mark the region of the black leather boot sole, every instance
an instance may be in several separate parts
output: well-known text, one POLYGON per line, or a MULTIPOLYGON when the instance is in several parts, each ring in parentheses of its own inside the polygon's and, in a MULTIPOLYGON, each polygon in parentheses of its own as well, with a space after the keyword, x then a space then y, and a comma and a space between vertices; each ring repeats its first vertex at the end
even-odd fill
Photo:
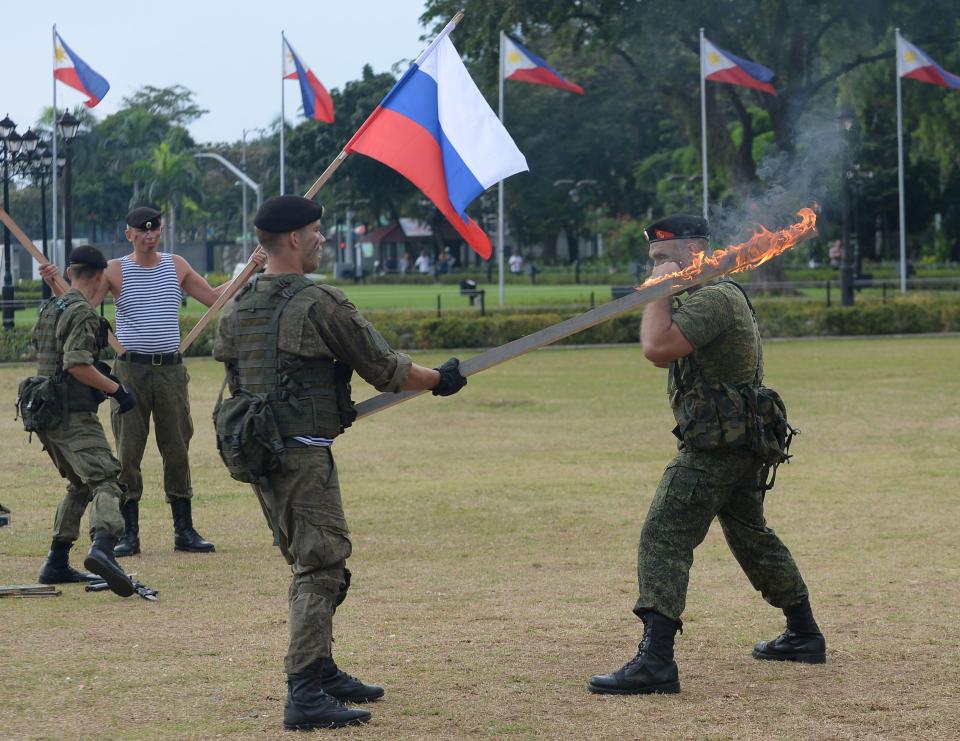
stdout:
POLYGON ((215 548, 211 543, 210 547, 205 547, 197 548, 186 546, 175 545, 174 546, 174 550, 179 552, 200 553, 215 553, 215 548))
POLYGON ((597 694, 635 695, 646 694, 676 694, 680 692, 680 685, 679 681, 673 681, 658 684, 654 684, 631 688, 617 688, 600 686, 588 683, 587 687, 589 692, 597 694))
POLYGON ((284 726, 285 730, 296 731, 306 731, 318 729, 331 729, 364 724, 370 720, 372 716, 368 713, 364 713, 366 714, 345 720, 296 723, 290 723, 284 722, 284 726))
POLYGON ((95 552, 87 553, 84 563, 85 568, 101 577, 113 592, 122 597, 128 597, 135 593, 135 589, 130 578, 121 572, 103 556, 95 552))
POLYGON ((132 541, 124 540, 122 539, 114 549, 114 557, 119 558, 140 554, 141 552, 140 543, 139 539, 132 541))
POLYGON ((814 664, 822 664, 826 663, 826 653, 810 653, 802 652, 786 654, 773 654, 754 648, 752 652, 753 659, 768 661, 790 661, 799 663, 814 664))
POLYGON ((100 580, 97 575, 85 573, 76 570, 69 566, 65 569, 48 569, 45 565, 41 571, 38 578, 38 582, 45 585, 79 583, 87 583, 100 580))

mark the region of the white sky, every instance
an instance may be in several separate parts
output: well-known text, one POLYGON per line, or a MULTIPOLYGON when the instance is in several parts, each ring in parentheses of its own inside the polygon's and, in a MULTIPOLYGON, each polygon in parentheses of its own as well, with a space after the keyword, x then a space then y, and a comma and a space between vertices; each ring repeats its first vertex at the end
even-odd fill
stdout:
MULTIPOLYGON (((375 72, 388 72, 397 61, 415 59, 425 44, 418 39, 426 31, 418 24, 425 0, 164 0, 149 3, 118 0, 48 0, 37 5, 18 0, 3 10, 3 55, 0 64, 0 114, 8 112, 22 134, 52 102, 52 24, 73 51, 110 82, 111 90, 92 111, 99 119, 119 109, 121 99, 146 84, 163 87, 181 84, 194 92, 197 104, 211 111, 189 127, 196 141, 239 141, 243 129, 266 127, 280 113, 281 31, 324 85, 331 90, 359 77, 363 64, 370 63, 375 72)), ((294 122, 299 115, 300 95, 296 81, 285 83, 287 121, 294 122)), ((82 93, 57 83, 58 106, 78 104, 85 99, 82 93)))

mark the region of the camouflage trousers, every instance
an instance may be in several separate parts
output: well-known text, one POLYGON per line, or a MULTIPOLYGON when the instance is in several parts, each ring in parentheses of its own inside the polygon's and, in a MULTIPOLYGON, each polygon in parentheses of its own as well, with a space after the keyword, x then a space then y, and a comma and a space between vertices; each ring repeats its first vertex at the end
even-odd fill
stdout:
POLYGON ((747 452, 683 450, 668 466, 655 493, 641 535, 638 552, 639 597, 633 611, 639 616, 650 610, 679 621, 684 610, 690 570, 695 548, 703 541, 714 518, 719 519, 727 543, 751 583, 771 605, 782 608, 794 605, 808 595, 807 588, 789 551, 773 530, 767 527, 763 513, 764 493, 760 484, 761 467, 757 459, 747 452))
POLYGON ((123 415, 119 415, 119 406, 115 401, 111 402, 111 424, 122 469, 121 482, 127 487, 126 500, 139 500, 143 492, 141 464, 149 434, 151 417, 154 425, 156 441, 162 460, 165 497, 168 503, 177 498, 192 498, 192 492, 188 452, 193 430, 188 393, 189 374, 183 364, 156 366, 116 360, 113 369, 120 382, 136 397, 136 407, 123 415))
POLYGON ((54 521, 53 535, 55 539, 73 543, 79 538, 81 518, 90 503, 89 528, 91 536, 97 531, 104 531, 117 538, 123 536, 124 522, 120 512, 120 502, 123 492, 118 480, 120 465, 112 453, 97 414, 93 412, 68 411, 60 424, 37 434, 62 477, 68 481, 67 493, 57 509, 54 521))
POLYGON ((283 670, 289 674, 301 672, 316 661, 331 655, 332 621, 340 592, 344 588, 346 559, 350 556, 352 547, 342 505, 337 472, 331 449, 327 447, 303 447, 287 449, 281 471, 270 477, 268 484, 253 486, 268 522, 277 537, 281 553, 291 567, 292 577, 288 593, 289 607, 289 644, 283 670))

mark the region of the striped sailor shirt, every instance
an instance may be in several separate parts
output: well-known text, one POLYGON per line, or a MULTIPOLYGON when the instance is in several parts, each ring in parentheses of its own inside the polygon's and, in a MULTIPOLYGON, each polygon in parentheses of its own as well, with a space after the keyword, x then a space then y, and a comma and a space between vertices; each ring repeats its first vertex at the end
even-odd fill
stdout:
POLYGON ((128 351, 143 353, 166 353, 178 351, 180 342, 179 309, 183 296, 172 254, 159 253, 160 263, 152 267, 143 267, 134 262, 129 255, 121 258, 122 281, 120 295, 116 301, 116 337, 128 351))

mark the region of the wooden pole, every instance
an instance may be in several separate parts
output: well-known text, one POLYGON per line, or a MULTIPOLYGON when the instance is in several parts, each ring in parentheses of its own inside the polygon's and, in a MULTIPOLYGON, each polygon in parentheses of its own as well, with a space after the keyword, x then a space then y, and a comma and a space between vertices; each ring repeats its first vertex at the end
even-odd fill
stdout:
MULTIPOLYGON (((0 207, 0 219, 9 229, 21 244, 41 266, 49 262, 40 249, 37 248, 7 212, 0 207)), ((62 276, 57 276, 53 290, 59 296, 71 289, 65 281, 62 276)), ((110 344, 118 355, 126 351, 114 334, 110 331, 109 338, 110 344)))

